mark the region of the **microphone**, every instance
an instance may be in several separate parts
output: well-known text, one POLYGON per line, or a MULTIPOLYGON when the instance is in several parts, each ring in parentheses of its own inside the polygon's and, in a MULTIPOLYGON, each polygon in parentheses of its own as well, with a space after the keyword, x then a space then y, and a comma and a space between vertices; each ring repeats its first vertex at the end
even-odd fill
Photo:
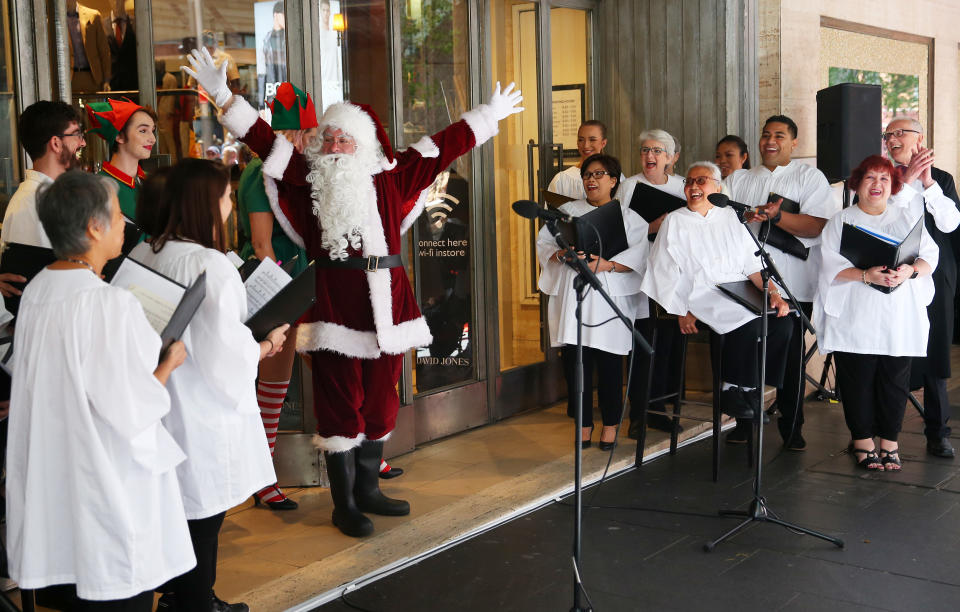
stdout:
POLYGON ((708 201, 715 206, 720 207, 731 207, 741 216, 748 211, 753 211, 752 207, 746 205, 732 200, 725 194, 719 192, 708 195, 708 201))
POLYGON ((541 208, 536 202, 529 200, 521 200, 513 203, 512 207, 515 212, 523 217, 531 219, 541 218, 545 221, 561 221, 569 223, 573 222, 575 218, 558 210, 541 208))

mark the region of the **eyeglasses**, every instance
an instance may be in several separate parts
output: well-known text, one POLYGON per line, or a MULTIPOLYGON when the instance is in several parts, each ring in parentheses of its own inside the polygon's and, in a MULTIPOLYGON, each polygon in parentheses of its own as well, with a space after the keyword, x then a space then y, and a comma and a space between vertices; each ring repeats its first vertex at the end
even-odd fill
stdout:
POLYGON ((643 154, 652 153, 655 155, 659 155, 665 152, 665 149, 658 147, 641 147, 640 151, 642 155, 643 154))
POLYGON ((78 137, 82 141, 86 140, 82 131, 82 130, 79 129, 73 132, 59 134, 59 138, 63 139, 67 137, 78 137))
POLYGON ((610 175, 610 173, 604 170, 597 170, 599 171, 588 172, 584 172, 582 176, 583 179, 591 178, 595 179, 599 179, 605 175, 610 175))
POLYGON ((908 129, 904 129, 897 129, 887 132, 883 132, 881 135, 882 140, 888 140, 892 137, 902 138, 905 133, 915 133, 919 134, 921 132, 918 130, 908 129))
POLYGON ((708 181, 717 181, 718 185, 721 182, 712 177, 698 176, 699 177, 687 178, 683 179, 683 183, 686 185, 695 185, 702 186, 706 185, 708 181))

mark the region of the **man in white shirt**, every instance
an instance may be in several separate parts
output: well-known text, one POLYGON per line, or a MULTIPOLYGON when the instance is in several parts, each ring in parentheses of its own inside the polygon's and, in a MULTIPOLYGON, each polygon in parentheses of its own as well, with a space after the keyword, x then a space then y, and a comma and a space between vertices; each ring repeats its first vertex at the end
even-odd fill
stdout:
POLYGON ((957 276, 957 263, 952 241, 960 238, 954 231, 960 224, 960 202, 953 178, 949 173, 934 167, 934 151, 924 147, 923 127, 917 120, 907 117, 894 117, 887 126, 883 136, 889 156, 900 171, 902 181, 918 194, 905 203, 917 216, 924 215, 926 229, 940 249, 939 262, 932 275, 935 291, 933 301, 926 307, 930 324, 926 356, 912 361, 910 389, 923 389, 924 419, 928 454, 944 458, 954 458, 955 451, 949 440, 951 429, 947 424, 950 417, 950 404, 945 383, 951 377, 950 352, 953 338, 954 298, 957 276))
POLYGON ((581 200, 587 199, 580 171, 581 166, 586 159, 592 155, 602 153, 607 144, 606 127, 603 123, 597 120, 588 120, 581 124, 578 130, 577 147, 580 159, 578 163, 554 175, 548 187, 548 191, 581 200))
MULTIPOLYGON (((821 260, 819 246, 821 233, 828 220, 841 209, 841 204, 834 195, 825 176, 815 167, 792 160, 791 156, 798 143, 796 123, 784 115, 776 115, 766 119, 759 142, 762 163, 753 169, 735 171, 725 180, 732 200, 758 208, 755 213, 747 213, 747 222, 771 221, 771 232, 782 229, 787 240, 799 242, 798 248, 809 253, 806 259, 792 255, 768 243, 767 247, 786 283, 808 316, 811 312, 821 260), (771 194, 799 202, 799 213, 792 213, 781 209, 781 199, 767 203, 771 194)), ((777 405, 781 415, 778 425, 786 447, 792 450, 805 450, 805 444, 801 432, 803 421, 803 337, 798 319, 788 352, 784 384, 777 394, 777 405)), ((749 431, 742 427, 728 437, 728 442, 745 442, 749 431)), ((759 231, 759 223, 751 223, 751 231, 759 231)))
POLYGON ((19 118, 19 135, 21 144, 31 159, 33 168, 26 171, 24 179, 10 200, 4 216, 0 239, 4 243, 15 243, 50 248, 50 243, 40 223, 36 208, 36 192, 42 185, 51 183, 64 172, 78 165, 77 152, 86 144, 79 116, 73 108, 64 102, 39 101, 26 108, 19 118))

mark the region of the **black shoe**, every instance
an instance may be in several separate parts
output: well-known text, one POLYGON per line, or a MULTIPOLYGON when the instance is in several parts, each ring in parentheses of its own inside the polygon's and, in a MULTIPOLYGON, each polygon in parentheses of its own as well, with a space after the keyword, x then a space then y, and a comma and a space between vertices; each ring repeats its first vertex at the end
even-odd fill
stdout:
POLYGON ((298 508, 298 504, 283 493, 276 484, 264 490, 270 489, 274 489, 283 499, 272 501, 262 501, 260 495, 263 491, 254 494, 255 507, 263 503, 272 510, 281 511, 293 510, 298 508))
POLYGON ((784 446, 787 450, 796 451, 806 451, 806 444, 805 440, 800 433, 796 432, 789 441, 785 441, 784 446))
POLYGON ((601 440, 598 444, 599 450, 604 451, 608 451, 612 450, 616 447, 617 441, 605 442, 601 440))
POLYGON ((392 479, 402 475, 405 471, 401 468, 389 466, 389 469, 379 472, 379 478, 384 479, 392 479))
POLYGON ((176 608, 176 601, 174 593, 163 593, 157 603, 156 612, 175 612, 176 608))
POLYGON ((213 601, 212 612, 249 612, 249 606, 244 603, 234 603, 232 604, 225 602, 217 597, 215 593, 212 596, 213 601))
POLYGON ((344 534, 353 537, 363 537, 372 533, 374 529, 373 523, 360 510, 357 504, 354 490, 357 478, 357 468, 356 455, 358 449, 354 448, 349 451, 337 453, 324 452, 330 484, 330 489, 334 504, 334 508, 332 516, 333 524, 339 528, 344 534))
POLYGON ((410 507, 407 501, 389 498, 382 493, 379 487, 379 470, 384 442, 365 440, 357 450, 356 455, 356 472, 355 495, 357 506, 361 511, 384 516, 404 516, 410 514, 410 507))
POLYGON ((731 387, 721 392, 720 401, 721 412, 738 419, 749 419, 753 418, 755 412, 754 407, 755 402, 754 391, 747 392, 737 387, 731 387))
POLYGON ((955 458, 955 450, 946 436, 938 439, 927 439, 927 453, 934 456, 944 458, 955 458))
POLYGON ((683 428, 679 423, 675 424, 672 418, 668 416, 659 414, 648 414, 647 419, 647 425, 651 428, 669 433, 672 433, 675 429, 678 433, 684 430, 683 428))
POLYGON ((746 444, 751 434, 750 427, 742 427, 738 426, 728 433, 725 440, 727 444, 746 444))
POLYGON ((631 421, 628 430, 628 438, 634 440, 639 440, 640 434, 640 428, 641 424, 640 421, 631 421))

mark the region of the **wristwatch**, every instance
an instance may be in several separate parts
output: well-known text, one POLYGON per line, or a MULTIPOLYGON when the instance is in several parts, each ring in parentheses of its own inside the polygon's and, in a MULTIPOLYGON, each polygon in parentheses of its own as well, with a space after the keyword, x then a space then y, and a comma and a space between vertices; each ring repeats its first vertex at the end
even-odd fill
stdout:
POLYGON ((913 273, 912 274, 909 278, 912 279, 914 279, 918 277, 919 275, 919 273, 917 269, 914 269, 913 273))

